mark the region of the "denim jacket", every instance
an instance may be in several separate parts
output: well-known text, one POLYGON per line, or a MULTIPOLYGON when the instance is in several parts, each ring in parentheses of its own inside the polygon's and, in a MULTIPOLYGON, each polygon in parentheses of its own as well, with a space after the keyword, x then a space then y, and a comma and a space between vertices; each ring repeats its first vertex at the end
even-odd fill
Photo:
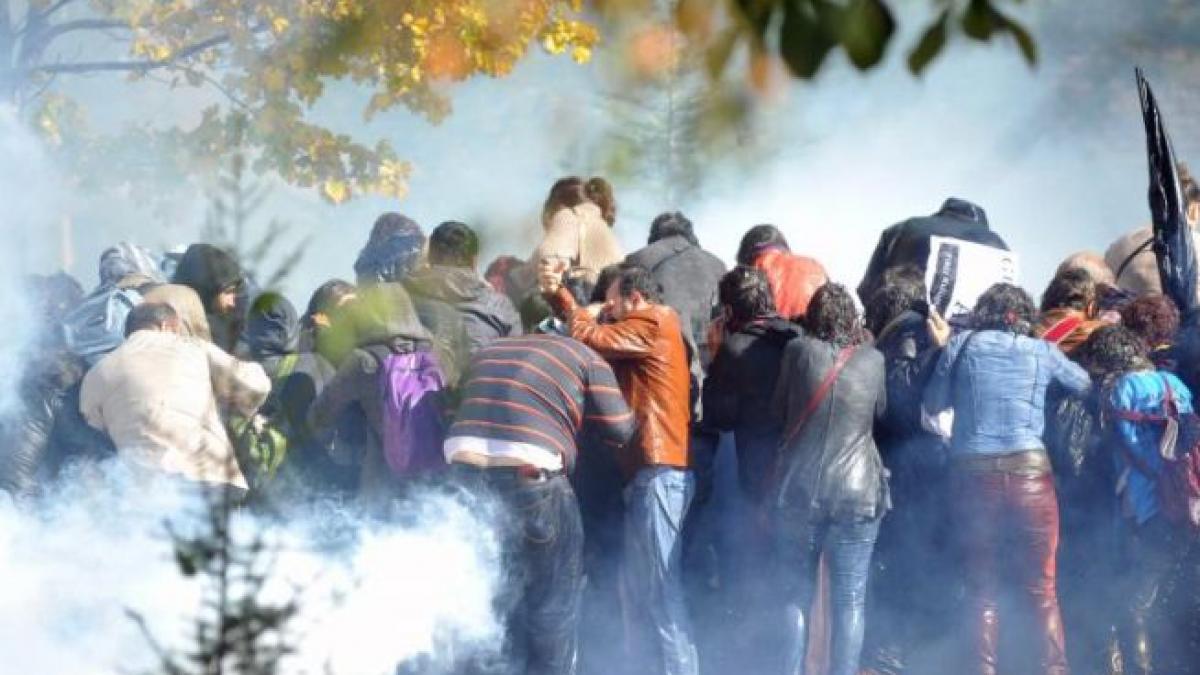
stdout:
POLYGON ((953 337, 943 352, 924 394, 924 406, 929 413, 938 413, 950 408, 955 409, 951 452, 956 455, 1001 454, 1016 451, 1043 449, 1046 392, 1051 382, 1058 382, 1069 391, 1082 394, 1090 388, 1090 378, 1082 368, 1068 359, 1058 348, 1042 340, 994 330, 964 332, 953 337), (954 364, 957 359, 962 359, 955 371, 954 364), (964 343, 973 335, 965 350, 964 343))
MULTIPOLYGON (((1156 416, 1164 414, 1165 387, 1169 384, 1180 415, 1193 412, 1192 395, 1186 386, 1173 374, 1156 371, 1141 371, 1124 374, 1114 385, 1108 401, 1114 413, 1114 426, 1117 436, 1115 440, 1136 456, 1146 468, 1155 471, 1161 470, 1163 462, 1160 452, 1160 444, 1165 426, 1163 423, 1133 421, 1121 418, 1120 412, 1130 412, 1156 416)), ((1137 524, 1143 524, 1160 512, 1160 505, 1156 490, 1156 481, 1131 465, 1124 450, 1118 447, 1114 453, 1118 474, 1118 493, 1122 501, 1122 513, 1135 519, 1137 524)))

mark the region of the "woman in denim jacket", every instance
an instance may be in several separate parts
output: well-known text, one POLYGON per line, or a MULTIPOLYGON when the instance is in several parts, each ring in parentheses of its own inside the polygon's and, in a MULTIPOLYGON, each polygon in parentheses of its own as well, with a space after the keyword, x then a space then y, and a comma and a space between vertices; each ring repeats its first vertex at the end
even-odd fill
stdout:
POLYGON ((974 329, 950 338, 924 394, 926 412, 936 414, 954 408, 951 448, 952 497, 966 556, 967 588, 974 642, 970 666, 963 672, 992 675, 997 672, 999 633, 998 605, 1001 592, 1001 561, 1016 561, 1021 575, 1019 591, 1028 597, 1037 614, 1035 627, 1042 641, 1033 651, 1040 656, 1038 672, 1048 675, 1065 675, 1067 668, 1063 631, 1056 586, 1056 560, 1059 532, 1059 512, 1050 464, 1043 442, 1046 390, 1055 381, 1071 392, 1085 393, 1091 385, 1088 374, 1053 345, 1031 336, 1036 316, 1033 301, 1024 290, 1009 284, 996 284, 979 299, 973 314, 974 329))

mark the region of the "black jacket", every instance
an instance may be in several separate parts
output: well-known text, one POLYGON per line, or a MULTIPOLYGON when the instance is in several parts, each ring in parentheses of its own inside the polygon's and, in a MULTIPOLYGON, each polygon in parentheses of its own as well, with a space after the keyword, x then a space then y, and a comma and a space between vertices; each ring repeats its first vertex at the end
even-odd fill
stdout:
POLYGON ((108 457, 116 451, 103 434, 94 430, 83 420, 79 407, 79 386, 83 373, 83 363, 66 350, 48 349, 30 358, 18 388, 20 399, 18 409, 0 421, 0 488, 17 497, 30 497, 36 495, 54 479, 65 464, 75 459, 108 457))
POLYGON ((931 236, 945 236, 1007 250, 1008 246, 998 234, 990 230, 986 214, 982 208, 966 200, 949 198, 938 212, 930 216, 913 218, 894 225, 884 230, 873 253, 864 276, 857 290, 860 300, 865 304, 881 283, 884 272, 891 268, 912 265, 924 272, 929 257, 931 236))
POLYGON ((771 413, 771 402, 779 375, 781 361, 787 344, 802 333, 799 327, 779 317, 749 324, 727 335, 713 360, 703 387, 704 425, 713 429, 734 433, 738 460, 739 482, 744 492, 756 498, 761 498, 768 482, 782 431, 781 424, 771 413))
POLYGON ((628 256, 627 262, 647 269, 662 287, 664 303, 679 314, 682 326, 688 331, 703 360, 711 358, 707 348, 707 330, 711 320, 719 283, 728 269, 720 259, 681 236, 671 236, 659 240, 628 256))
POLYGON ((873 424, 887 409, 884 361, 882 354, 871 346, 858 346, 824 398, 794 436, 787 436, 831 369, 840 350, 827 342, 804 336, 791 341, 785 351, 772 409, 785 430, 785 438, 781 450, 776 506, 784 510, 827 515, 836 519, 879 518, 890 506, 885 469, 873 436, 873 424))
POLYGON ((921 425, 921 403, 925 386, 936 365, 940 352, 930 339, 925 316, 915 312, 906 311, 884 327, 876 338, 875 347, 883 354, 885 361, 888 404, 885 414, 876 428, 877 439, 886 454, 889 447, 926 434, 921 425))
MULTIPOLYGON (((520 318, 510 299, 495 290, 472 269, 443 266, 430 266, 415 272, 404 281, 419 314, 435 320, 442 315, 429 305, 440 304, 454 308, 462 323, 461 332, 454 333, 467 339, 467 354, 471 354, 498 338, 520 336, 523 332, 520 318)), ((429 326, 435 333, 440 327, 429 326)))

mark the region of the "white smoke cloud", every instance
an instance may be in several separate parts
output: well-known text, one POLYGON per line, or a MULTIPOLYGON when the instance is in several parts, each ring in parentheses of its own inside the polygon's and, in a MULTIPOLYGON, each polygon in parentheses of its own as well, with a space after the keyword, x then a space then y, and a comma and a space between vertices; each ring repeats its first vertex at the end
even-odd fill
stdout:
MULTIPOLYGON (((268 520, 243 512, 235 515, 234 539, 246 542, 257 532, 278 552, 264 596, 269 602, 298 597, 301 609, 290 630, 298 652, 285 662, 284 672, 389 675, 402 663, 421 657, 452 673, 456 659, 493 650, 500 644, 499 625, 491 606, 499 580, 498 543, 487 524, 488 507, 448 493, 429 493, 405 505, 404 525, 363 520, 349 512, 329 509, 268 520)), ((142 616, 159 645, 178 654, 187 649, 204 593, 201 583, 178 572, 164 522, 185 533, 196 529, 203 504, 195 495, 163 482, 135 480, 117 466, 65 480, 62 491, 47 498, 41 510, 28 511, 0 503, 0 574, 6 589, 0 596, 0 653, 5 654, 5 672, 94 674, 145 671, 156 666, 155 652, 128 612, 142 616)))

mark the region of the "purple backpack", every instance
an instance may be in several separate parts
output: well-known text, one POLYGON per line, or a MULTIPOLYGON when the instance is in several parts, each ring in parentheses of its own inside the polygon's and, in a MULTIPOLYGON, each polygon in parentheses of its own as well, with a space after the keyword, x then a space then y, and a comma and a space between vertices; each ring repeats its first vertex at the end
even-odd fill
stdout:
POLYGON ((436 356, 428 351, 417 351, 410 353, 388 355, 382 362, 380 381, 383 405, 383 450, 385 458, 394 475, 404 477, 418 472, 440 469, 446 466, 442 450, 446 429, 443 413, 446 382, 436 356))

